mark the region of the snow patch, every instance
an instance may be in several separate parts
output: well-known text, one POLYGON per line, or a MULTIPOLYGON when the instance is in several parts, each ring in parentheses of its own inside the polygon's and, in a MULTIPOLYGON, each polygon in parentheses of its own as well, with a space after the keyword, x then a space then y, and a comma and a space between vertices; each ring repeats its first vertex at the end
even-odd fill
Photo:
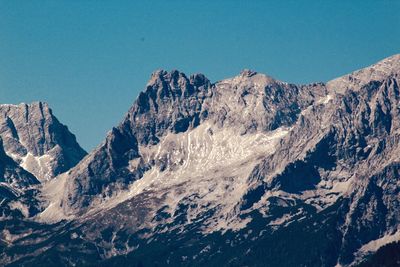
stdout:
POLYGON ((333 99, 333 96, 330 94, 326 95, 326 96, 322 98, 317 101, 318 104, 326 104, 333 99))
MULTIPOLYGON (((226 127, 221 129, 210 122, 206 122, 189 132, 176 134, 170 133, 162 139, 158 146, 148 147, 139 147, 143 162, 154 161, 155 165, 152 169, 146 172, 142 178, 132 183, 128 190, 118 191, 115 196, 97 201, 85 216, 90 216, 102 210, 107 210, 148 190, 155 191, 157 195, 164 195, 169 214, 175 214, 181 204, 190 204, 185 213, 188 223, 207 217, 207 211, 212 210, 216 212, 203 223, 205 233, 226 229, 241 229, 250 221, 239 219, 235 216, 237 205, 249 187, 247 178, 258 162, 268 154, 274 153, 276 145, 291 129, 280 128, 272 132, 241 135, 236 129, 226 127)), ((53 200, 51 206, 40 216, 53 219, 55 215, 51 211, 61 210, 56 207, 58 202, 53 200)), ((129 164, 132 171, 138 163, 136 159, 129 164)))
POLYGON ((29 152, 28 152, 26 156, 22 157, 21 160, 20 166, 37 177, 40 182, 44 182, 50 180, 52 177, 51 172, 52 174, 50 162, 54 159, 50 156, 51 155, 45 154, 41 156, 35 156, 29 152))

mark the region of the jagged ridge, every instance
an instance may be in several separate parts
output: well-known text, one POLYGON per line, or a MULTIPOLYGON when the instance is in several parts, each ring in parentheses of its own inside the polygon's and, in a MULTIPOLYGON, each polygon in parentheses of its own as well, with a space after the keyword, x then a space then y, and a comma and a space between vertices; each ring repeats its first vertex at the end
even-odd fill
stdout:
POLYGON ((25 246, 23 240, 17 240, 14 246, 41 255, 35 260, 14 252, 16 263, 45 261, 50 254, 56 262, 65 262, 66 258, 75 258, 74 264, 84 265, 91 261, 112 265, 124 264, 201 265, 205 263, 241 265, 261 265, 267 260, 273 266, 292 266, 296 264, 324 266, 347 265, 355 262, 374 250, 374 240, 392 240, 398 233, 400 200, 398 192, 399 165, 397 157, 399 150, 399 85, 399 56, 394 56, 372 66, 331 82, 299 86, 285 83, 251 71, 244 71, 239 76, 212 84, 202 74, 188 77, 177 71, 157 71, 121 123, 108 134, 106 141, 74 168, 50 183, 48 189, 59 188, 64 193, 61 198, 50 199, 50 207, 42 215, 41 220, 50 219, 57 211, 75 220, 60 230, 54 230, 55 236, 44 242, 54 242, 51 249, 45 253, 37 252, 35 245, 25 246), (84 244, 85 250, 77 257, 72 257, 77 248, 84 244), (379 73, 368 80, 367 73, 379 73), (315 239, 326 241, 315 246, 315 239), (171 252, 171 245, 178 249, 171 252))

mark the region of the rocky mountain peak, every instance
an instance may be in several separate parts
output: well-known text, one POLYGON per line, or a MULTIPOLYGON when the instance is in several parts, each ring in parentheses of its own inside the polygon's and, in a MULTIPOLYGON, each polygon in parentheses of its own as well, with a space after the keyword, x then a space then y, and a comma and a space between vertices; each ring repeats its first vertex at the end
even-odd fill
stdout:
POLYGON ((211 96, 211 82, 202 74, 195 74, 188 77, 183 73, 175 70, 168 72, 160 70, 153 73, 150 80, 147 85, 145 90, 141 92, 124 120, 124 124, 130 124, 130 127, 138 138, 139 143, 156 143, 159 137, 168 130, 179 132, 185 131, 189 127, 195 127, 199 122, 203 103, 205 99, 211 96))
POLYGON ((267 87, 279 87, 279 86, 287 83, 279 81, 270 76, 251 70, 245 69, 238 75, 221 81, 216 84, 220 84, 229 83, 233 87, 238 87, 244 88, 242 87, 252 88, 255 90, 263 90, 267 87))
POLYGON ((190 75, 190 83, 194 85, 196 87, 200 88, 204 88, 204 86, 209 86, 210 84, 210 82, 206 76, 200 73, 198 73, 190 75))
POLYGON ((149 147, 157 145, 163 137, 169 133, 181 133, 198 126, 202 120, 206 119, 208 114, 203 107, 204 102, 212 96, 212 86, 209 80, 202 74, 194 74, 188 77, 184 73, 174 70, 170 71, 158 70, 153 73, 149 81, 120 124, 107 134, 106 141, 91 153, 86 160, 70 171, 71 177, 67 182, 63 204, 68 213, 70 206, 79 210, 86 209, 101 192, 105 195, 112 194, 115 187, 124 188, 129 184, 140 178, 152 163, 145 162, 140 152, 140 147, 149 147), (132 161, 136 161, 133 170, 131 165, 132 161))
POLYGON ((181 98, 188 97, 194 94, 198 91, 209 86, 211 82, 202 74, 193 74, 188 78, 184 73, 177 70, 173 70, 169 72, 162 70, 158 70, 153 72, 147 85, 147 89, 143 93, 153 97, 155 96, 162 99, 172 97, 173 99, 177 98, 181 98))
POLYGON ((35 175, 40 180, 47 180, 67 170, 80 161, 86 153, 78 144, 74 135, 70 133, 67 127, 59 122, 46 102, 35 102, 30 104, 23 103, 18 105, 0 105, 0 136, 3 140, 6 153, 16 161, 24 168, 35 175))
POLYGON ((249 77, 253 76, 257 74, 257 72, 249 69, 245 69, 241 71, 240 75, 244 77, 249 77))

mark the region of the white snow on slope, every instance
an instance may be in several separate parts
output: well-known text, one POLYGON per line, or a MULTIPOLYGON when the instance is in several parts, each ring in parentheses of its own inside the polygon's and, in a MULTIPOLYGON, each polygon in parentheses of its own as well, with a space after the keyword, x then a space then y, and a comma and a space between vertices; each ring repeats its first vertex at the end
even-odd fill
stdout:
POLYGON ((51 156, 47 154, 45 154, 41 156, 35 156, 28 152, 26 156, 25 156, 20 159, 21 161, 20 166, 32 174, 39 179, 40 182, 44 182, 49 180, 52 178, 51 173, 51 169, 50 162, 53 160, 51 156))
POLYGON ((317 101, 318 104, 326 104, 333 99, 333 96, 330 94, 326 95, 326 96, 322 98, 317 101))
MULTIPOLYGON (((91 210, 84 216, 90 216, 101 210, 109 209, 142 193, 149 190, 165 194, 168 211, 172 214, 178 208, 178 204, 187 201, 193 204, 197 204, 196 208, 189 208, 186 219, 190 222, 201 216, 210 209, 216 209, 216 215, 205 223, 206 227, 204 231, 211 231, 223 229, 235 229, 245 227, 246 221, 237 221, 230 215, 241 198, 247 190, 249 185, 247 179, 249 175, 257 163, 268 154, 274 152, 277 142, 287 134, 289 129, 280 128, 270 133, 260 133, 240 135, 236 129, 228 128, 218 128, 210 123, 204 123, 192 131, 178 134, 171 133, 162 139, 159 145, 151 147, 141 147, 140 151, 144 161, 155 161, 156 166, 144 174, 142 178, 132 183, 129 190, 116 192, 115 196, 105 199, 99 199, 95 201, 91 210), (216 216, 225 218, 224 220, 214 220, 216 216)), ((63 185, 68 174, 64 174, 44 187, 51 204, 39 217, 42 221, 56 221, 66 217, 60 206, 63 185)), ((129 167, 134 168, 138 163, 132 162, 129 167)))
MULTIPOLYGON (((190 202, 191 206, 187 212, 187 219, 189 223, 197 218, 202 217, 209 209, 217 209, 216 215, 205 223, 206 227, 204 231, 208 232, 225 229, 238 229, 246 226, 246 221, 236 221, 236 217, 231 215, 234 211, 235 207, 247 190, 249 186, 247 179, 253 169, 260 159, 273 152, 278 141, 288 133, 288 129, 279 129, 271 133, 261 133, 240 135, 233 128, 217 128, 207 122, 191 132, 177 135, 170 134, 163 141, 153 158, 163 161, 167 160, 169 168, 162 172, 155 170, 146 177, 153 190, 165 190, 169 211, 172 215, 180 203, 190 202), (224 219, 215 220, 216 216, 224 219)), ((133 194, 140 192, 139 187, 134 187, 133 194)))

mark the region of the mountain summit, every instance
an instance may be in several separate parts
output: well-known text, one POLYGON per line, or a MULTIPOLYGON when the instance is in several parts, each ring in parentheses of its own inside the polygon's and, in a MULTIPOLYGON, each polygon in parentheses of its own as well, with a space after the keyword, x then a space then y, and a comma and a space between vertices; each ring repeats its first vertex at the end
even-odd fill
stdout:
POLYGON ((41 102, 36 102, 31 104, 9 105, 0 105, 0 135, 3 140, 4 147, 7 154, 20 164, 20 166, 35 175, 39 180, 44 181, 52 179, 57 175, 69 169, 78 163, 86 154, 86 153, 78 144, 74 135, 70 133, 67 127, 59 122, 52 112, 47 103, 41 102))
MULTIPOLYGON (((3 217, 1 237, 5 242, 1 249, 3 265, 120 266, 266 266, 355 266, 365 261, 381 247, 400 239, 400 202, 398 185, 400 176, 399 147, 400 133, 399 86, 400 57, 396 55, 369 67, 326 83, 303 85, 289 84, 250 70, 244 70, 238 76, 212 83, 202 74, 187 76, 183 72, 158 70, 152 74, 148 83, 120 123, 108 133, 103 143, 76 164, 70 164, 48 181, 32 170, 22 175, 21 181, 32 179, 30 195, 36 212, 24 213, 18 217, 3 217)), ((67 139, 49 138, 45 135, 35 135, 41 140, 47 140, 43 146, 27 146, 25 141, 18 141, 36 157, 59 146, 83 156, 70 134, 63 132, 67 139)), ((17 157, 11 158, 17 149, 9 142, 6 148, 9 169, 19 170, 17 157)), ((1 135, 12 140, 23 140, 4 119, 8 134, 1 135)), ((17 204, 7 203, 10 211, 17 204)))

